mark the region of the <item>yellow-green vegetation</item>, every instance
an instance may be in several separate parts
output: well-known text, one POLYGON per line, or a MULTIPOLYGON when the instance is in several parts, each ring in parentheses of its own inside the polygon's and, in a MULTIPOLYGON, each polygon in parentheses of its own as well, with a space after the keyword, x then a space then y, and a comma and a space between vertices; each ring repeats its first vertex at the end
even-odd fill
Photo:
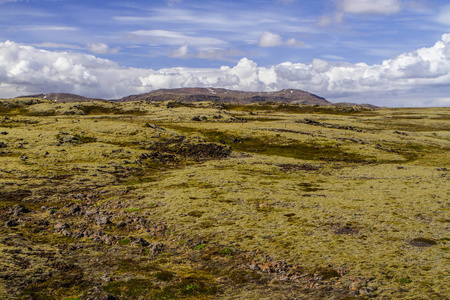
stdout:
POLYGON ((206 103, 185 104, 172 101, 161 103, 136 102, 120 103, 104 102, 62 103, 30 98, 0 101, 0 299, 100 299, 107 296, 128 299, 445 299, 450 296, 449 235, 450 108, 372 109, 357 107, 310 106, 275 104, 225 105, 206 103))

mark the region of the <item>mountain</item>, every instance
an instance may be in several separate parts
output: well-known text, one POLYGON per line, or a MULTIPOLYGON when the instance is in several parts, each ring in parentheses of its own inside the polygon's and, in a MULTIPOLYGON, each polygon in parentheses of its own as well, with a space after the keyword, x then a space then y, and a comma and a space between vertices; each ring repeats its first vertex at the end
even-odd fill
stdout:
POLYGON ((66 93, 51 93, 49 94, 40 94, 23 96, 15 97, 18 98, 37 98, 51 100, 57 102, 79 102, 100 101, 106 101, 102 99, 90 98, 78 95, 66 93))
MULTIPOLYGON (((358 106, 370 108, 376 108, 376 106, 368 104, 342 103, 331 103, 324 98, 302 90, 294 89, 285 89, 275 92, 251 92, 230 90, 219 88, 180 88, 176 89, 161 89, 142 94, 126 96, 120 99, 110 101, 119 102, 142 101, 157 102, 161 102, 170 100, 190 103, 206 101, 210 102, 221 103, 248 104, 264 102, 287 103, 295 104, 316 105, 353 106, 358 106)), ((55 102, 78 102, 101 101, 108 101, 103 99, 91 98, 73 94, 65 93, 51 93, 47 94, 39 94, 15 97, 18 98, 37 98, 51 100, 55 102)))
POLYGON ((128 96, 118 100, 119 102, 138 101, 164 101, 171 100, 183 102, 195 102, 206 101, 220 103, 231 103, 244 104, 264 102, 293 103, 297 104, 318 105, 328 105, 332 104, 324 98, 305 91, 294 89, 286 89, 275 92, 249 92, 230 90, 218 88, 181 88, 177 89, 163 89, 152 91, 148 93, 128 96))

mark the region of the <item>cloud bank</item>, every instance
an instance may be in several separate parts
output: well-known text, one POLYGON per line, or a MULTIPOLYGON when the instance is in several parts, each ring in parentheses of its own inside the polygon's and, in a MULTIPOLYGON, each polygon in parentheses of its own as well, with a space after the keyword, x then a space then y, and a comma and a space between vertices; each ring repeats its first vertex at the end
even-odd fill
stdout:
MULTIPOLYGON (((368 65, 364 63, 355 64, 330 62, 316 58, 309 64, 288 62, 266 67, 259 66, 253 61, 243 57, 234 67, 224 66, 220 68, 185 68, 181 67, 156 70, 148 69, 122 67, 111 61, 86 54, 47 51, 9 41, 0 44, 0 97, 6 98, 24 94, 58 92, 74 93, 92 97, 109 98, 119 98, 130 94, 143 93, 154 89, 186 87, 219 87, 231 89, 253 91, 273 91, 285 88, 298 88, 318 94, 334 101, 344 101, 348 99, 361 99, 357 102, 369 102, 376 105, 415 106, 431 105, 430 99, 416 99, 412 102, 408 102, 411 96, 450 85, 450 34, 445 34, 433 46, 412 51, 384 61, 380 64, 368 65), (398 102, 385 102, 393 98, 398 102)), ((450 99, 439 95, 433 102, 442 106, 450 106, 450 99)), ((184 54, 181 48, 179 55, 184 54)))

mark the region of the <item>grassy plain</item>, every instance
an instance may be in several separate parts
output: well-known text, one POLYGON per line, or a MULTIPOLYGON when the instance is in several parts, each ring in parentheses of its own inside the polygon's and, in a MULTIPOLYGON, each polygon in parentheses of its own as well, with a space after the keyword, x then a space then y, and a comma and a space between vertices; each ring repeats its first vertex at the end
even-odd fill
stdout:
POLYGON ((10 99, 0 101, 0 299, 102 299, 109 296, 123 299, 448 299, 450 295, 449 281, 450 217, 449 191, 450 149, 450 108, 380 109, 372 110, 360 108, 275 105, 237 105, 129 102, 125 103, 92 102, 78 103, 56 103, 39 99, 10 99))

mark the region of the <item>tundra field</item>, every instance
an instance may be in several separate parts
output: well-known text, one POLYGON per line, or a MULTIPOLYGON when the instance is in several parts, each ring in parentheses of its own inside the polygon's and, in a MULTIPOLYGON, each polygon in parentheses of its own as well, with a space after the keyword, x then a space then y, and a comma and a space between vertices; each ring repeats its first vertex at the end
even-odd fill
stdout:
POLYGON ((134 101, 122 103, 97 101, 73 103, 57 103, 48 100, 25 98, 0 101, 0 299, 371 299, 450 299, 450 202, 450 108, 401 109, 270 104, 233 105, 229 104, 134 101))

